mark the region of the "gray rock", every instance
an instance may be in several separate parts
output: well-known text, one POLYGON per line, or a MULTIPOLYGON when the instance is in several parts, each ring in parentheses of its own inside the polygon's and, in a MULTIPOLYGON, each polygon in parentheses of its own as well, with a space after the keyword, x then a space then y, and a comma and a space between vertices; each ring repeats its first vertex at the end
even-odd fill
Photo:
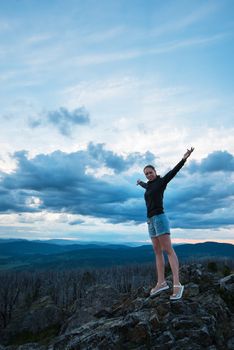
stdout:
POLYGON ((202 326, 202 321, 199 319, 193 318, 192 314, 191 316, 182 316, 174 318, 171 322, 171 326, 172 326, 174 330, 179 330, 181 329, 183 331, 190 329, 198 328, 198 327, 202 326))
POLYGON ((19 350, 46 350, 46 346, 42 346, 36 343, 30 343, 22 345, 21 345, 16 349, 19 350))
POLYGON ((234 274, 232 274, 230 275, 225 277, 219 280, 220 288, 231 293, 233 293, 234 291, 234 274))
MULTIPOLYGON (((190 314, 194 311, 192 311, 190 303, 184 302, 183 298, 182 300, 181 300, 177 302, 171 302, 170 306, 170 310, 171 314, 182 315, 190 314)), ((196 304, 196 308, 197 310, 197 306, 196 304)))
POLYGON ((229 350, 233 350, 234 348, 234 336, 228 340, 227 345, 227 349, 229 350))
POLYGON ((203 346, 207 346, 212 345, 212 340, 209 333, 207 326, 204 325, 204 326, 199 329, 195 329, 190 331, 190 339, 195 340, 197 344, 202 344, 203 346))
MULTIPOLYGON (((64 314, 62 310, 55 305, 52 301, 50 297, 43 297, 32 304, 28 311, 24 309, 15 314, 15 316, 10 324, 6 327, 2 333, 2 338, 5 343, 17 338, 20 334, 37 334, 49 328, 55 327, 56 328, 62 324, 64 318, 64 314)), ((30 344, 29 349, 31 345, 30 344)))
POLYGON ((194 297, 198 295, 200 291, 199 289, 199 285, 194 283, 189 283, 186 287, 184 291, 184 296, 187 297, 194 297))
MULTIPOLYGON (((47 350, 47 347, 43 345, 40 345, 36 343, 25 343, 27 344, 19 345, 20 346, 14 345, 8 346, 2 349, 6 350, 47 350)), ((1 347, 0 350, 2 350, 1 347)))
POLYGON ((201 346, 197 344, 193 344, 195 343, 191 341, 190 337, 185 337, 181 339, 177 339, 175 343, 174 343, 170 349, 171 350, 201 350, 201 346))
POLYGON ((68 332, 80 326, 85 323, 96 320, 101 317, 107 317, 112 315, 111 307, 119 301, 120 296, 117 290, 110 286, 104 285, 95 285, 87 289, 85 296, 80 300, 79 300, 71 307, 72 315, 66 320, 61 329, 60 334, 68 332))
POLYGON ((33 333, 37 333, 40 331, 50 327, 55 326, 62 323, 63 319, 63 311, 53 304, 49 298, 42 298, 38 302, 33 304, 28 313, 22 318, 20 327, 22 331, 25 330, 33 333))
POLYGON ((153 330, 156 330, 160 327, 160 323, 158 315, 155 313, 149 318, 149 322, 153 330))
POLYGON ((107 285, 95 285, 87 289, 85 296, 82 299, 80 303, 79 301, 78 309, 80 309, 80 306, 92 307, 96 309, 99 309, 105 307, 111 306, 118 301, 119 301, 120 296, 118 291, 112 287, 107 285))
POLYGON ((127 336, 127 340, 130 342, 137 344, 142 344, 147 343, 150 339, 150 330, 149 325, 145 322, 139 322, 138 324, 128 330, 127 336))
POLYGON ((149 349, 160 350, 171 350, 173 345, 175 342, 175 340, 171 332, 169 331, 164 331, 162 334, 155 339, 155 344, 149 349))

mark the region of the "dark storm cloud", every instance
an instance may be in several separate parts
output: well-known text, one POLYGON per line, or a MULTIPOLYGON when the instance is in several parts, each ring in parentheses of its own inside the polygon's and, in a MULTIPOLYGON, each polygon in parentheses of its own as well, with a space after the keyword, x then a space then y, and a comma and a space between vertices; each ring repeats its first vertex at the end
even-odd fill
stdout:
MULTIPOLYGON (((139 224, 145 221, 146 212, 144 202, 144 189, 136 185, 136 180, 140 174, 129 176, 124 172, 136 165, 141 169, 146 163, 154 161, 154 157, 150 152, 129 154, 125 157, 106 149, 104 144, 96 144, 90 143, 86 150, 70 153, 58 151, 46 155, 41 153, 31 160, 26 152, 16 152, 15 156, 18 165, 16 171, 10 174, 2 174, 0 185, 1 196, 0 207, 0 212, 28 212, 46 210, 54 212, 64 212, 91 216, 99 218, 103 218, 112 223, 120 223, 131 221, 139 224), (104 166, 113 170, 115 175, 98 178, 87 172, 87 168, 94 171, 104 166), (36 201, 29 198, 40 197, 40 201, 37 206, 36 201)), ((176 176, 168 185, 165 195, 165 208, 170 218, 173 227, 198 228, 216 227, 234 224, 233 218, 232 205, 234 193, 234 186, 230 174, 231 168, 223 163, 222 170, 213 164, 214 160, 218 153, 218 159, 226 157, 227 152, 214 152, 200 163, 188 161, 180 171, 180 176, 176 176), (211 169, 207 177, 208 170, 203 169, 211 169)), ((70 225, 80 224, 81 221, 70 221, 70 225)))
POLYGON ((234 156, 226 151, 215 151, 210 154, 200 162, 200 163, 196 161, 192 161, 189 167, 190 171, 193 172, 197 171, 200 172, 213 172, 222 171, 227 172, 234 171, 234 156))
POLYGON ((62 134, 66 136, 70 135, 74 126, 87 124, 90 122, 89 115, 89 114, 85 108, 83 107, 78 108, 72 111, 68 111, 66 108, 62 107, 57 110, 48 112, 39 118, 35 119, 29 120, 29 126, 33 128, 48 124, 53 126, 62 134))
POLYGON ((185 167, 185 173, 182 169, 182 174, 188 174, 182 178, 178 177, 174 179, 172 184, 169 184, 165 197, 165 204, 170 214, 171 223, 174 227, 189 228, 217 228, 221 225, 226 226, 234 224, 233 202, 234 194, 234 184, 231 177, 231 173, 234 169, 234 159, 233 155, 226 151, 216 151, 211 153, 205 158, 200 161, 189 160, 185 167))
POLYGON ((108 168, 112 169, 116 172, 120 172, 124 171, 128 169, 134 164, 138 163, 139 161, 143 164, 147 163, 152 162, 154 161, 155 157, 151 152, 146 152, 144 155, 137 152, 129 154, 128 156, 124 158, 124 157, 113 152, 105 149, 105 145, 103 144, 96 144, 90 143, 88 147, 88 152, 92 158, 96 159, 97 162, 103 164, 108 168))
POLYGON ((183 179, 175 179, 173 184, 169 184, 165 197, 165 206, 170 215, 171 221, 174 227, 191 228, 216 228, 222 225, 233 225, 234 223, 233 207, 234 185, 229 175, 224 173, 222 176, 215 174, 210 174, 209 177, 202 175, 189 176, 183 179))
MULTIPOLYGON (((122 175, 115 175, 116 181, 113 181, 113 177, 106 179, 99 179, 91 175, 86 172, 87 167, 95 170, 104 166, 121 173, 137 164, 144 164, 146 159, 154 159, 153 155, 149 151, 145 154, 135 153, 124 158, 110 151, 104 149, 104 145, 89 144, 88 149, 68 154, 60 151, 45 155, 41 154, 30 160, 26 151, 17 152, 13 155, 17 161, 17 168, 14 173, 2 175, 1 185, 2 191, 5 191, 5 201, 1 202, 1 212, 39 211, 43 209, 56 212, 67 212, 75 214, 89 215, 120 222, 135 218, 131 215, 125 218, 129 199, 135 198, 140 196, 139 192, 135 191, 136 183, 129 184, 122 175), (40 198, 42 202, 38 207, 29 205, 29 200, 32 196, 40 198), (97 157, 100 152, 100 158, 97 157)), ((143 207, 142 200, 140 205, 143 207)))

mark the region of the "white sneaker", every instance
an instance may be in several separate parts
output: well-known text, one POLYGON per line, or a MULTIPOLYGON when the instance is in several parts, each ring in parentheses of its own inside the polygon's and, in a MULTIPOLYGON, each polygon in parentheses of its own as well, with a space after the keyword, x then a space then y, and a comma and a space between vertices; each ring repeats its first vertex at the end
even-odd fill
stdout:
POLYGON ((160 284, 157 283, 156 288, 155 286, 152 290, 151 288, 150 294, 150 297, 153 297, 159 294, 163 291, 169 289, 169 286, 168 286, 166 281, 165 281, 160 284))
POLYGON ((173 285, 173 289, 175 286, 175 288, 179 288, 178 292, 176 293, 172 293, 174 294, 170 296, 170 300, 177 300, 181 299, 182 295, 183 295, 184 287, 184 286, 180 284, 178 285, 173 285))

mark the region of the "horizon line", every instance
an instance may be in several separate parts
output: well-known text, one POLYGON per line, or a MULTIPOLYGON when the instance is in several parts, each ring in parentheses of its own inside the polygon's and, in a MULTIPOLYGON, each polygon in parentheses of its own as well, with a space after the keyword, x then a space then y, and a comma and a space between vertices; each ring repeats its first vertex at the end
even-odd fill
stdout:
MULTIPOLYGON (((40 238, 35 238, 13 237, 0 237, 0 240, 18 240, 35 241, 39 241, 44 242, 57 240, 60 241, 74 242, 74 243, 78 242, 84 244, 111 244, 116 245, 114 244, 126 245, 133 244, 137 245, 141 245, 152 244, 150 240, 140 241, 112 241, 94 240, 90 240, 86 241, 73 238, 44 238, 46 239, 40 238)), ((217 243, 231 244, 234 245, 234 240, 226 240, 214 239, 202 240, 187 239, 183 240, 176 238, 172 239, 172 245, 187 244, 208 243, 208 242, 217 243)))

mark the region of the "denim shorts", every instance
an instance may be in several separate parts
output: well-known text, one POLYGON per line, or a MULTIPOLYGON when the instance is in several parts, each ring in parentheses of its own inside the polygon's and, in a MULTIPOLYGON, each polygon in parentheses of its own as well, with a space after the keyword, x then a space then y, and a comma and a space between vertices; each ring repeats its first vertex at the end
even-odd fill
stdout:
POLYGON ((166 215, 166 214, 162 213, 164 214, 155 215, 147 219, 148 229, 148 230, 150 237, 157 237, 164 234, 170 234, 170 228, 169 221, 166 215))

